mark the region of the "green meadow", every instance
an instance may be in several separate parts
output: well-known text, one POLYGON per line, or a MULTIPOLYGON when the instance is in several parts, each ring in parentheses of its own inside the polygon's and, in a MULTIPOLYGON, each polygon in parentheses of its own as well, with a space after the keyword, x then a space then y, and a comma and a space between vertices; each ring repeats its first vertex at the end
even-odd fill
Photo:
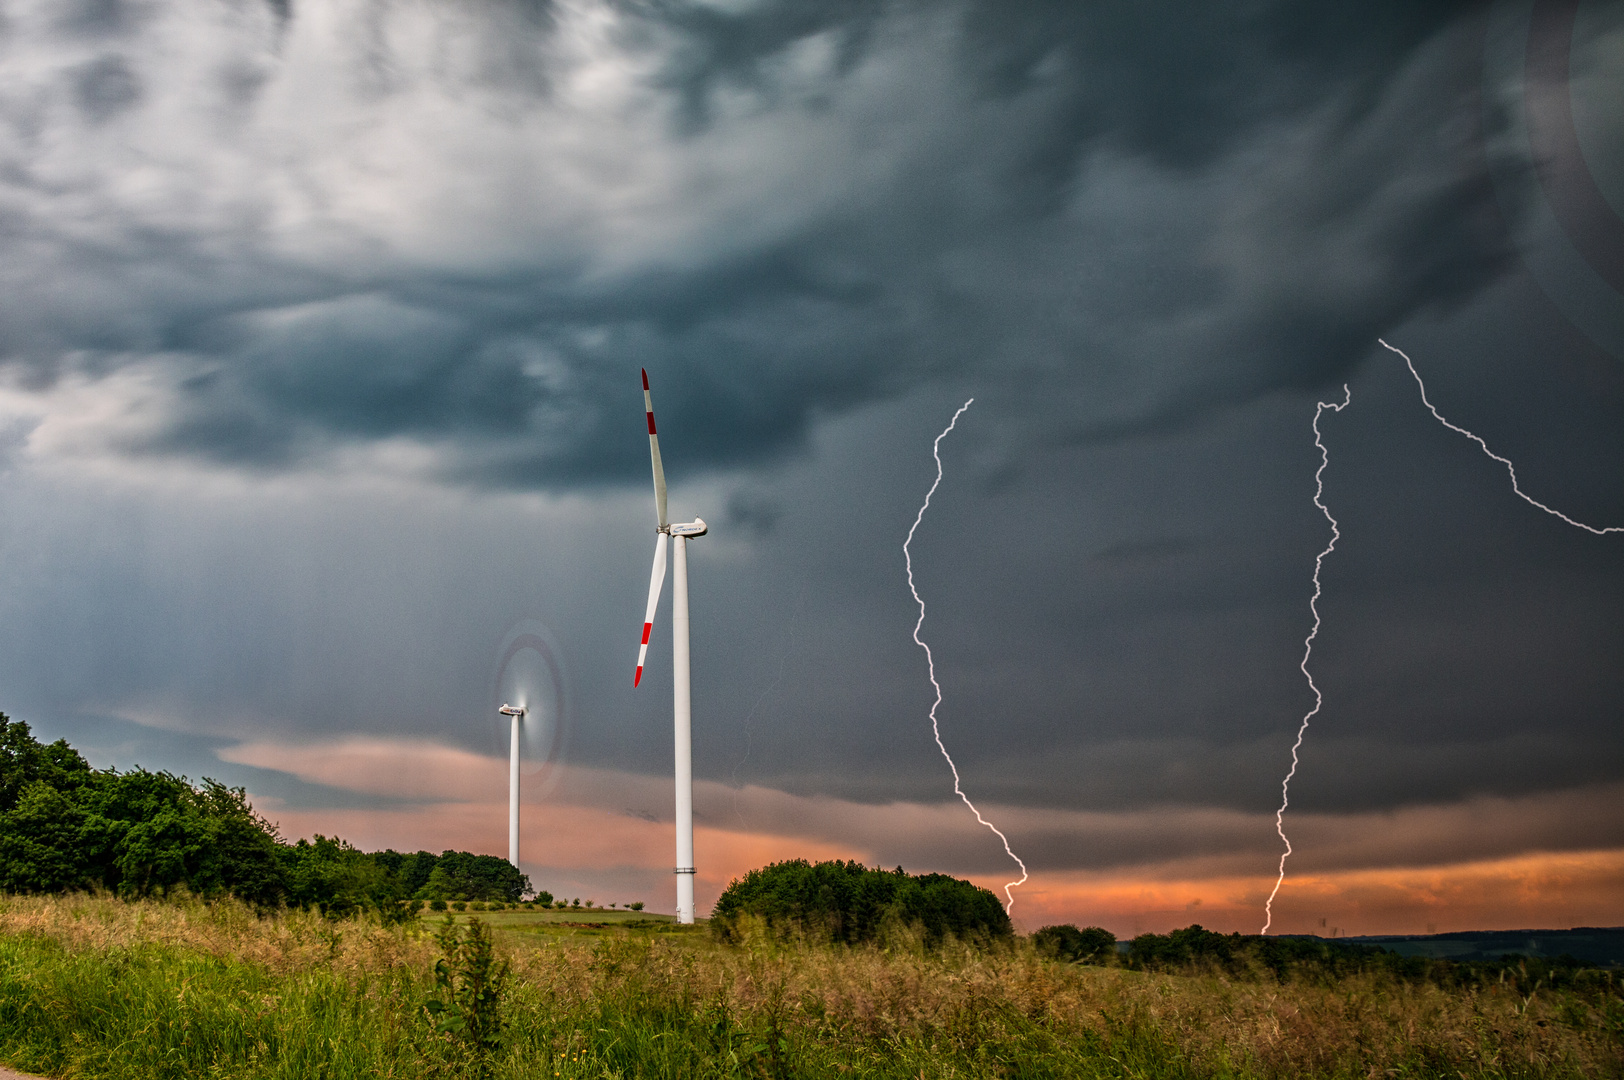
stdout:
POLYGON ((376 915, 335 918, 308 911, 261 912, 234 901, 167 901, 64 895, 0 897, 0 1063, 54 1077, 96 1078, 603 1077, 1134 1077, 1138 1078, 1599 1077, 1624 1075, 1624 1002, 1611 972, 1507 965, 1496 969, 1378 965, 1274 970, 1252 965, 1239 953, 1223 965, 1170 961, 1153 970, 1063 962, 1041 954, 1026 937, 972 947, 949 938, 927 948, 922 937, 898 927, 863 945, 817 943, 740 919, 727 936, 637 912, 502 910, 390 923, 376 915))

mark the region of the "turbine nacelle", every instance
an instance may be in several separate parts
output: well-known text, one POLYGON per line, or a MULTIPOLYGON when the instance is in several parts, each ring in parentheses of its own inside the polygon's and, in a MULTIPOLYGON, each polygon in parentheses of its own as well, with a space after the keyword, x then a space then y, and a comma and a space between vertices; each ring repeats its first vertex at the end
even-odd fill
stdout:
POLYGON ((498 710, 499 714, 512 717, 522 717, 526 715, 526 708, 522 706, 515 707, 510 705, 504 704, 498 710))
POLYGON ((707 524, 701 519, 696 519, 692 522, 668 525, 669 534, 673 536, 688 538, 694 538, 705 535, 708 530, 707 524))

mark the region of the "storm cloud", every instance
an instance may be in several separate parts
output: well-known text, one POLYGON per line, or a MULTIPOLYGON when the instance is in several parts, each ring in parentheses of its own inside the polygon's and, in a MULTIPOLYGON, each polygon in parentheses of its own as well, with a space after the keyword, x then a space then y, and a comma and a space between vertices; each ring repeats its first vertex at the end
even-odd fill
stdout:
MULTIPOLYGON (((630 684, 652 526, 638 368, 649 370, 676 515, 703 514, 713 531, 694 546, 695 763, 718 868, 797 853, 870 858, 1002 881, 1003 848, 965 815, 933 740, 900 543, 934 473, 929 442, 967 397, 976 402, 943 446, 946 475, 911 549, 945 697, 940 726, 974 798, 1001 814, 1051 917, 1130 919, 1135 879, 1163 923, 1209 880, 1240 929, 1273 882, 1280 780, 1311 694, 1301 672, 1312 567, 1330 532, 1314 503, 1314 403, 1352 393, 1349 409, 1324 416, 1325 496, 1342 534, 1325 565, 1313 670, 1324 695, 1292 791, 1306 908, 1281 894, 1288 927, 1368 902, 1374 930, 1420 929, 1419 877, 1458 864, 1471 918, 1492 918, 1494 883, 1592 859, 1587 897, 1607 895, 1622 847, 1610 810, 1624 776, 1624 546, 1555 521, 1514 497, 1502 468, 1430 416, 1382 336, 1415 356, 1435 404, 1516 462, 1523 490, 1587 523, 1624 524, 1624 314, 1607 239, 1624 206, 1624 3, 1561 0, 1369 5, 718 0, 437 3, 11 3, 0 40, 0 708, 110 764, 159 767, 241 783, 293 833, 348 828, 365 844, 483 844, 485 774, 505 745, 489 717, 493 658, 515 626, 550 627, 570 689, 565 784, 531 798, 555 817, 525 840, 533 878, 663 890, 670 682, 662 621, 642 689, 630 684)), ((1504 918, 1570 911, 1553 896, 1504 918)))
POLYGON ((690 431, 689 460, 704 468, 741 467, 802 448, 814 419, 946 380, 999 385, 1039 441, 1183 423, 1282 388, 1320 388, 1353 370, 1379 329, 1471 296, 1503 270, 1513 250, 1470 103, 1479 92, 1471 22, 1447 6, 1386 5, 1357 15, 1283 4, 1243 14, 1161 5, 785 4, 343 5, 311 9, 227 3, 199 11, 112 3, 70 20, 46 6, 18 11, 9 35, 3 159, 8 248, 3 359, 14 381, 35 388, 96 384, 111 400, 87 441, 112 453, 189 456, 252 469, 323 466, 352 444, 404 439, 425 450, 421 470, 447 483, 549 489, 640 479, 642 461, 614 426, 640 365, 665 375, 662 411, 690 431))

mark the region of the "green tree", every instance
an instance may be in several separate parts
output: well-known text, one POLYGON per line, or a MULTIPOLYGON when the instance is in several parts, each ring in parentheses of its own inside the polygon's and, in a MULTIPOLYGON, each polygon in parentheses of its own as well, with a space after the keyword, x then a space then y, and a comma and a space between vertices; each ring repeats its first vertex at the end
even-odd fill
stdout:
POLYGON ((1064 961, 1099 964, 1109 962, 1116 954, 1116 938, 1112 933, 1099 927, 1080 929, 1073 924, 1060 924, 1042 927, 1032 935, 1032 942, 1040 954, 1064 961))
POLYGON ((53 789, 71 794, 90 777, 91 769, 83 757, 62 739, 45 746, 34 738, 27 723, 11 720, 4 713, 0 713, 0 814, 15 808, 25 789, 35 782, 44 782, 53 789))
POLYGON ((85 815, 67 796, 43 780, 35 780, 24 789, 12 809, 0 814, 0 892, 55 892, 92 886, 95 882, 91 868, 82 857, 78 843, 85 815))
POLYGON ((969 939, 1007 939, 1014 933, 1009 918, 994 894, 969 882, 940 874, 909 875, 899 867, 892 871, 870 869, 857 862, 792 860, 753 870, 731 883, 712 909, 712 927, 725 940, 732 939, 740 915, 758 915, 777 928, 795 926, 833 940, 851 943, 874 940, 888 923, 921 928, 929 945, 949 935, 969 939))
POLYGON ((328 916, 344 916, 366 908, 385 910, 393 908, 402 898, 398 883, 374 857, 360 851, 342 839, 317 834, 313 841, 301 840, 292 845, 283 847, 280 853, 290 904, 301 907, 314 907, 328 916))
POLYGON ((444 851, 419 894, 422 899, 515 901, 531 890, 528 877, 504 859, 465 852, 444 851))
POLYGON ((321 836, 288 846, 248 802, 245 791, 206 778, 197 784, 168 772, 95 770, 63 740, 44 746, 25 724, 0 714, 0 891, 47 892, 100 887, 131 896, 162 895, 180 887, 206 897, 229 893, 264 908, 286 902, 340 916, 368 907, 389 918, 414 918, 419 899, 514 903, 531 890, 528 879, 504 859, 465 852, 363 853, 341 839, 321 836))
POLYGON ((179 886, 206 896, 230 893, 255 904, 270 905, 280 901, 286 891, 277 858, 279 844, 273 828, 249 806, 245 792, 206 778, 200 787, 172 774, 138 769, 96 771, 80 795, 86 814, 79 844, 103 886, 125 895, 160 895, 179 886))
POLYGON ((439 858, 431 852, 421 851, 406 855, 390 849, 372 855, 373 859, 390 875, 397 881, 400 892, 407 897, 417 896, 426 885, 439 858))

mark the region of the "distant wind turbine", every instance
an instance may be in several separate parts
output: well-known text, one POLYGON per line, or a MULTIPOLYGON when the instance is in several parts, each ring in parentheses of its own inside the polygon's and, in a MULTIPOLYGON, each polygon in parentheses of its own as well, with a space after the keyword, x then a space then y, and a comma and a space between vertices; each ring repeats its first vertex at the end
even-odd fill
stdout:
POLYGON ((690 666, 686 541, 706 534, 708 525, 700 518, 685 524, 669 524, 667 514, 667 491, 659 447, 647 373, 644 369, 642 376, 654 483, 657 520, 655 555, 634 685, 639 685, 645 664, 649 640, 666 571, 668 537, 674 538, 673 633, 673 661, 676 843, 678 922, 691 925, 695 920, 692 803, 690 666))
POLYGON ((519 864, 520 801, 520 742, 521 724, 527 713, 526 707, 504 704, 497 710, 500 714, 511 717, 509 824, 509 861, 516 869, 519 864))

